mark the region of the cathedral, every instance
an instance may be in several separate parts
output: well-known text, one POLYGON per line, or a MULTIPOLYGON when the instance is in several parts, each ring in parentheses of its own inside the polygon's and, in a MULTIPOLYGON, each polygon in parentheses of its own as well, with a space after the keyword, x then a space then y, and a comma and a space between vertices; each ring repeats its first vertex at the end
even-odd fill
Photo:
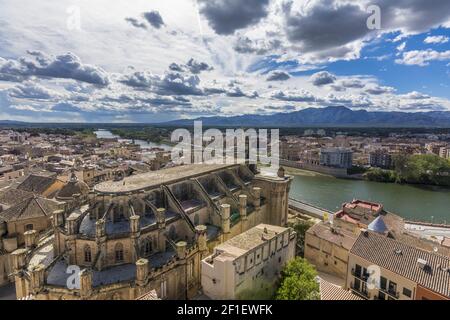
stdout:
POLYGON ((17 298, 52 299, 136 299, 155 291, 159 299, 189 299, 197 295, 201 287, 201 260, 210 254, 216 246, 262 223, 281 226, 287 224, 288 196, 291 180, 281 169, 277 175, 264 175, 257 171, 256 166, 243 164, 221 165, 215 164, 207 165, 193 164, 144 173, 99 183, 90 192, 84 185, 72 183, 71 190, 60 191, 59 200, 71 198, 64 207, 58 207, 51 214, 51 232, 45 237, 38 237, 35 229, 24 233, 25 247, 12 252, 12 267, 16 285, 17 298))

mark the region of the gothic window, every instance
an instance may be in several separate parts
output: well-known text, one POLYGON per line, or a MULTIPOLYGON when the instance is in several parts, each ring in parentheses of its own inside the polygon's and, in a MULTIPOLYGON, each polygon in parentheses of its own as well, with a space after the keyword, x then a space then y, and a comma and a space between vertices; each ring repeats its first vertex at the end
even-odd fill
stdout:
POLYGON ((149 256, 147 255, 151 254, 152 250, 152 242, 150 238, 147 238, 144 242, 144 256, 149 256))
POLYGON ((163 279, 161 283, 160 293, 160 297, 163 299, 167 297, 167 279, 163 279))
POLYGON ((115 247, 115 259, 116 263, 123 262, 124 260, 123 245, 121 243, 117 243, 115 247))
POLYGON ((91 249, 89 245, 86 245, 84 248, 84 261, 88 263, 92 262, 92 258, 91 249))
POLYGON ((187 275, 188 273, 188 279, 191 280, 194 278, 194 260, 191 260, 188 265, 188 270, 187 275))

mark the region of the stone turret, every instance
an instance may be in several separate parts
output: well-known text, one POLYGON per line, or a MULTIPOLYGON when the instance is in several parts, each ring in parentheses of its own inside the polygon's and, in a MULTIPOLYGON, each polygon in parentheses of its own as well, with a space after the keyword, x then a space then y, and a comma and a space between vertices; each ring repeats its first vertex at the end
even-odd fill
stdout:
POLYGON ((80 277, 80 295, 81 299, 86 299, 90 297, 92 295, 93 291, 93 275, 92 271, 88 269, 83 269, 85 270, 80 271, 79 275, 80 277))
POLYGON ((166 209, 164 208, 158 208, 156 213, 157 225, 158 223, 158 228, 163 228, 165 227, 166 213, 166 209))
POLYGON ((130 217, 130 229, 133 237, 134 234, 139 234, 140 230, 140 217, 139 215, 135 215, 130 217))
POLYGON ((254 196, 255 200, 254 198, 253 204, 255 208, 259 208, 261 204, 261 188, 259 187, 253 187, 253 192, 254 196))
POLYGON ((230 205, 228 204, 223 204, 220 206, 222 222, 221 228, 222 226, 222 231, 225 235, 226 234, 230 233, 230 205))
POLYGON ((27 285, 23 270, 26 264, 26 256, 29 250, 25 249, 18 249, 11 253, 13 271, 15 275, 14 278, 17 299, 24 298, 27 294, 27 285))
POLYGON ((137 260, 135 264, 136 264, 136 284, 139 286, 145 286, 147 282, 149 271, 149 261, 146 259, 142 258, 138 260, 137 260))
POLYGON ((34 266, 29 270, 30 278, 30 290, 32 294, 36 294, 40 292, 43 288, 44 284, 45 268, 45 266, 41 264, 37 264, 39 265, 34 266))
POLYGON ((100 219, 98 220, 97 220, 95 225, 96 227, 96 237, 97 239, 101 238, 105 236, 106 232, 105 220, 104 219, 100 219))
POLYGON ((31 249, 35 247, 36 247, 38 239, 36 230, 29 230, 24 233, 25 242, 25 246, 27 249, 31 249))
POLYGON ((139 248, 140 225, 140 216, 138 215, 134 215, 129 218, 130 220, 131 239, 132 243, 132 257, 133 261, 136 261, 139 257, 139 253, 137 248, 139 248))
POLYGON ((53 227, 55 228, 60 227, 64 225, 64 211, 62 210, 55 210, 53 213, 53 227))
POLYGON ((156 214, 157 223, 158 229, 158 248, 161 252, 166 250, 166 237, 165 233, 166 221, 165 223, 166 217, 166 209, 164 208, 158 208, 156 214))
POLYGON ((280 178, 284 178, 285 176, 285 171, 284 167, 280 166, 277 172, 277 176, 280 178))
POLYGON ((26 256, 29 250, 21 248, 23 249, 18 249, 11 253, 12 263, 13 268, 14 272, 17 272, 21 270, 25 266, 26 262, 26 256))
POLYGON ((239 210, 241 219, 246 220, 247 218, 247 195, 242 194, 240 195, 239 196, 239 210))
POLYGON ((186 257, 186 253, 187 243, 184 241, 180 241, 176 243, 176 245, 177 257, 181 260, 185 259, 186 257))
POLYGON ((95 267, 99 270, 103 269, 104 264, 104 260, 106 255, 106 223, 104 219, 101 219, 97 220, 95 225, 96 229, 96 239, 97 247, 100 252, 100 257, 95 267))
POLYGON ((208 250, 207 245, 207 229, 205 225, 197 225, 195 228, 196 232, 197 242, 198 247, 200 251, 206 251, 208 250))
POLYGON ((66 230, 68 235, 76 235, 77 231, 77 218, 72 216, 69 216, 66 221, 66 230))

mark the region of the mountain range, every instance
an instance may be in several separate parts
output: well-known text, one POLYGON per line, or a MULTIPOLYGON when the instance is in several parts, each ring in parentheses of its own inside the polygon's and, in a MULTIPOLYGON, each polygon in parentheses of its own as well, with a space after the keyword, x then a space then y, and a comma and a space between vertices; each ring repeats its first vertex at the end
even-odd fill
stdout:
POLYGON ((396 112, 357 110, 352 110, 346 107, 340 106, 333 106, 321 108, 308 108, 297 111, 285 113, 277 113, 269 115, 246 115, 226 117, 222 116, 207 117, 203 117, 195 119, 185 119, 166 122, 167 125, 172 125, 187 126, 192 125, 194 120, 201 120, 204 126, 251 126, 260 127, 264 126, 271 127, 304 127, 311 126, 334 127, 450 127, 450 111, 408 112, 396 112))

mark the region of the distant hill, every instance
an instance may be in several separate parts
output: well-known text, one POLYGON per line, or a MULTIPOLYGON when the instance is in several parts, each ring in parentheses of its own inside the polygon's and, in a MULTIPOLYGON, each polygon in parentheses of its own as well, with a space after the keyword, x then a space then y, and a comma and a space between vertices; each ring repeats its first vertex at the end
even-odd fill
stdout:
MULTIPOLYGON (((354 111, 346 107, 340 106, 333 107, 317 108, 309 108, 298 111, 286 113, 278 113, 270 115, 247 115, 227 117, 220 116, 210 117, 202 117, 194 120, 201 120, 204 126, 252 126, 259 127, 263 126, 270 127, 304 127, 308 126, 339 127, 446 127, 450 127, 450 111, 436 111, 411 113, 407 112, 384 112, 360 110, 354 111)), ((187 126, 193 124, 194 119, 186 120, 184 119, 167 122, 164 124, 171 125, 187 126)))
POLYGON ((16 125, 25 124, 25 122, 10 120, 0 120, 0 125, 16 125))

